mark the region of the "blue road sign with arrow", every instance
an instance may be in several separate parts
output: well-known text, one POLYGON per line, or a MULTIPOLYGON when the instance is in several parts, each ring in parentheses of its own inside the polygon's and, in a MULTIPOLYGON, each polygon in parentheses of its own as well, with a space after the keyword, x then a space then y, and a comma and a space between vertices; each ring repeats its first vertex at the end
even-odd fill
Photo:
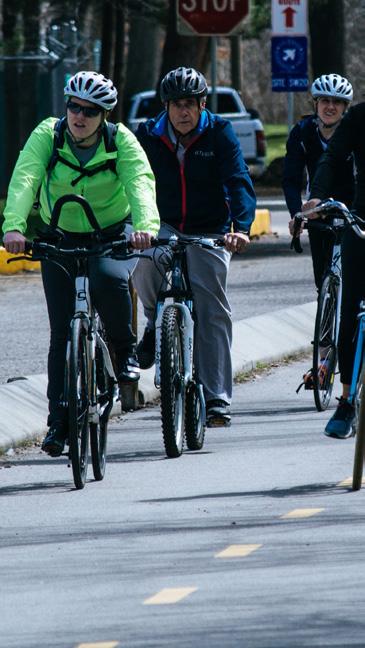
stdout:
POLYGON ((290 37, 284 36, 274 36, 271 40, 272 87, 272 91, 283 92, 281 91, 289 92, 306 91, 308 87, 307 56, 307 36, 290 37))

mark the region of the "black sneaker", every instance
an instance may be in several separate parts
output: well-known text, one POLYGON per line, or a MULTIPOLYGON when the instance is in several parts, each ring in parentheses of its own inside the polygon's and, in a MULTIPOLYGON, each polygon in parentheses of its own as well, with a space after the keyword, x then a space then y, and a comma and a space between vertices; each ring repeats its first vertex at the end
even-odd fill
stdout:
POLYGON ((155 329, 150 329, 146 327, 142 338, 138 344, 136 350, 139 363, 141 369, 148 369, 154 365, 155 359, 155 329))
POLYGON ((335 412, 327 424, 324 433, 328 436, 343 439, 353 436, 354 432, 352 427, 352 423, 355 415, 355 407, 345 398, 342 397, 338 399, 339 403, 335 412))
POLYGON ((206 406, 206 421, 207 427, 226 427, 230 426, 231 422, 231 418, 230 414, 229 405, 224 400, 218 399, 207 401, 206 406))
POLYGON ((120 364, 120 370, 117 379, 119 384, 122 384, 136 382, 140 379, 140 367, 136 355, 132 354, 123 360, 120 364))
POLYGON ((51 425, 44 439, 42 444, 41 449, 52 457, 59 457, 63 452, 65 444, 67 437, 67 432, 63 423, 57 421, 51 425))

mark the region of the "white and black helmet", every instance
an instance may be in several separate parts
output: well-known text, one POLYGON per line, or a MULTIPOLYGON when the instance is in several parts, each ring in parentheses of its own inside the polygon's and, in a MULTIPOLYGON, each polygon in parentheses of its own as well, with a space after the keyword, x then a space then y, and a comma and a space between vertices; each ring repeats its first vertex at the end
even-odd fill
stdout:
POLYGON ((349 103, 353 98, 353 89, 351 83, 344 77, 335 73, 332 73, 327 75, 323 75, 315 79, 311 87, 311 94, 314 99, 322 97, 330 97, 337 98, 349 103))
POLYGON ((208 92, 207 82, 203 74, 193 68, 180 67, 167 73, 160 83, 160 95, 162 102, 167 102, 171 100, 194 97, 198 98, 205 97, 208 92))
POLYGON ((108 111, 112 110, 117 105, 117 91, 111 80, 96 72, 90 71, 80 71, 69 79, 64 89, 64 94, 66 98, 72 96, 95 104, 108 111))

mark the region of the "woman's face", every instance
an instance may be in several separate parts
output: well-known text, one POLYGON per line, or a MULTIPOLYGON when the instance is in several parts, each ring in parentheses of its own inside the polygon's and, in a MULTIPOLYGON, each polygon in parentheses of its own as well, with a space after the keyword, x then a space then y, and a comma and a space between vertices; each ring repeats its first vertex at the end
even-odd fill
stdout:
POLYGON ((340 121, 341 118, 347 107, 347 103, 341 99, 329 97, 320 97, 317 101, 317 113, 322 122, 327 126, 333 125, 340 121))
POLYGON ((67 103, 67 121, 68 127, 75 140, 83 140, 89 137, 96 132, 99 126, 104 121, 104 111, 95 104, 81 99, 77 97, 70 97, 67 103))

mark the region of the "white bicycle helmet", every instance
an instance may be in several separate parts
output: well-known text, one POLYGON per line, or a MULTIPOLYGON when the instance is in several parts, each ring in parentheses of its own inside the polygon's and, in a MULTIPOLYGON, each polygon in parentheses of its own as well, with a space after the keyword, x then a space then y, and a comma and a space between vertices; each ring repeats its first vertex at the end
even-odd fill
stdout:
POLYGON ((108 111, 112 110, 117 105, 117 91, 111 80, 96 72, 90 71, 82 71, 77 73, 69 79, 64 89, 64 94, 66 98, 71 96, 88 101, 95 104, 108 111))
POLYGON ((349 103, 353 100, 353 89, 351 83, 346 78, 334 73, 323 75, 315 79, 311 87, 311 94, 314 99, 322 97, 330 97, 337 98, 349 103))

